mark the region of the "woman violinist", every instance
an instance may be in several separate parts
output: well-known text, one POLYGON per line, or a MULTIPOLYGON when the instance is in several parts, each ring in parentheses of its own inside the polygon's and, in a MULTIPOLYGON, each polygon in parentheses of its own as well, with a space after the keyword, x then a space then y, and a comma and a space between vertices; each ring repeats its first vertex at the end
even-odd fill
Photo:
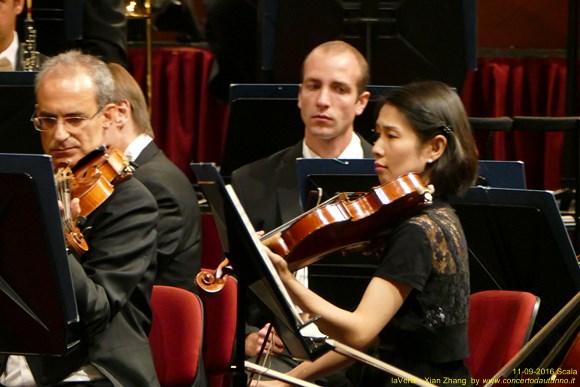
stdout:
MULTIPOLYGON (((470 385, 470 374, 463 361, 469 354, 467 336, 467 319, 470 290, 467 245, 460 222, 445 198, 463 192, 475 181, 477 170, 477 156, 475 144, 464 108, 457 93, 443 83, 431 81, 410 84, 395 90, 384 98, 376 123, 377 140, 374 145, 375 169, 382 184, 411 172, 419 173, 426 183, 434 186, 433 204, 426 206, 394 227, 384 240, 379 265, 356 309, 352 312, 338 308, 302 285, 288 269, 287 261, 271 251, 267 251, 292 299, 305 312, 322 318, 316 324, 323 333, 340 342, 361 350, 366 350, 378 344, 377 351, 379 359, 437 385, 470 385)), ((351 364, 350 360, 334 352, 329 352, 313 362, 304 362, 289 372, 290 376, 311 381, 351 364)), ((379 371, 363 373, 359 384, 365 386, 378 386, 402 383, 392 376, 379 371)), ((284 385, 276 381, 267 381, 257 385, 284 385)))

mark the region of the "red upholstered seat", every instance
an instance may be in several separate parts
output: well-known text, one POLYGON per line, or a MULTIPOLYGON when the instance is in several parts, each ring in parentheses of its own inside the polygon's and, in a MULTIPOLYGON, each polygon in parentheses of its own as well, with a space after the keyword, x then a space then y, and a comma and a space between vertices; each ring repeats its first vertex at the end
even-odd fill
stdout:
POLYGON ((528 340, 536 317, 540 302, 540 298, 530 293, 521 291, 491 290, 471 294, 468 324, 468 337, 471 355, 466 361, 473 378, 478 379, 481 384, 483 378, 491 378, 519 351, 528 340))
MULTIPOLYGON (((224 287, 217 292, 211 293, 199 288, 198 292, 203 303, 205 312, 204 319, 205 328, 204 337, 203 354, 206 374, 209 381, 209 387, 221 387, 227 385, 231 375, 229 373, 233 356, 236 333, 237 313, 237 281, 233 276, 229 275, 226 280, 224 287)), ((206 272, 215 273, 215 270, 205 269, 201 269, 202 272, 206 272)))
POLYGON ((184 386, 191 386, 195 380, 199 367, 203 365, 200 360, 200 354, 202 350, 203 328, 203 308, 200 298, 196 295, 183 289, 169 286, 155 285, 152 292, 151 303, 153 314, 152 328, 149 337, 156 370, 161 386, 170 386, 175 387, 184 386))

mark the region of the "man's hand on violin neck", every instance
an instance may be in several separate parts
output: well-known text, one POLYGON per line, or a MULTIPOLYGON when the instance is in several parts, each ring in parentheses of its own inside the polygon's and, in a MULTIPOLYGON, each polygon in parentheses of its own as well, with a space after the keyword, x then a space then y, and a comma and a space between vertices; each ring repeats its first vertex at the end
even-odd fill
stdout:
MULTIPOLYGON (((72 218, 75 222, 80 215, 81 211, 80 203, 80 199, 78 198, 73 198, 70 202, 70 211, 71 209, 72 218)), ((59 200, 58 203, 61 214, 65 212, 64 204, 63 204, 61 200, 59 200)))

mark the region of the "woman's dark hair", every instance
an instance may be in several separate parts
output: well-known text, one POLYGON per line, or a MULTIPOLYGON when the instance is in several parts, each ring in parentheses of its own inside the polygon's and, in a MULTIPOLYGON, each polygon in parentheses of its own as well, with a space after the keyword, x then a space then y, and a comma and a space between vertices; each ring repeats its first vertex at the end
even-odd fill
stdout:
POLYGON ((379 104, 379 108, 386 104, 390 105, 398 109, 406 118, 417 134, 422 144, 441 133, 447 137, 447 145, 442 157, 427 166, 429 174, 429 183, 435 186, 435 196, 446 197, 463 192, 474 183, 477 176, 477 152, 475 143, 464 107, 459 97, 455 91, 444 83, 436 81, 424 81, 409 84, 394 90, 384 97, 383 103, 379 104))

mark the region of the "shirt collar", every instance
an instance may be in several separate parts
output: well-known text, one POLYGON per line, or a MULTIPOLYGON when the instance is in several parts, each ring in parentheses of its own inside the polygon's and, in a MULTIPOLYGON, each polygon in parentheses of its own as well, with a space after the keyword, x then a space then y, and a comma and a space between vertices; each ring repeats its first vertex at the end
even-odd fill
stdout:
POLYGON ((152 137, 144 133, 133 140, 126 149, 125 153, 129 160, 133 163, 143 150, 153 139, 152 137))
MULTIPOLYGON (((343 159, 360 159, 364 158, 364 152, 362 146, 361 141, 358 135, 353 134, 350 142, 340 155, 336 158, 343 159)), ((302 153, 304 158, 322 158, 318 155, 306 145, 305 141, 303 141, 302 149, 302 153)))

